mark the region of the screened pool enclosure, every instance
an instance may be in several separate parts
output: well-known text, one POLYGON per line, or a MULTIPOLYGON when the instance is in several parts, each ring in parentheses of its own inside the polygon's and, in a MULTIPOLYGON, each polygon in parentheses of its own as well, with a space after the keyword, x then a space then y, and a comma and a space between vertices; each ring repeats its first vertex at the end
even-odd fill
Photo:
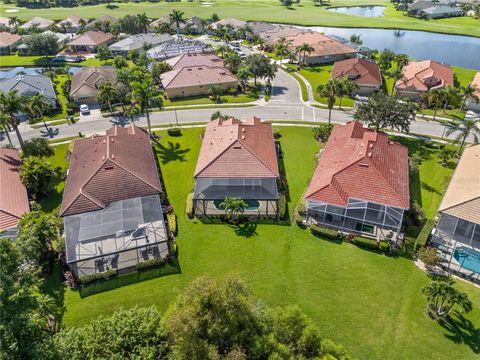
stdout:
POLYGON ((387 240, 396 241, 400 232, 404 213, 404 209, 384 205, 355 199, 349 199, 347 207, 343 207, 312 200, 307 201, 308 208, 307 213, 308 218, 322 225, 333 227, 345 232, 359 233, 366 236, 387 240))
POLYGON ((81 276, 105 271, 109 269, 126 270, 133 267, 139 262, 154 258, 164 258, 169 254, 168 242, 159 195, 151 195, 108 203, 105 209, 67 216, 64 219, 67 261, 77 276, 81 276))
POLYGON ((279 198, 276 178, 197 178, 194 191, 194 211, 196 216, 211 215, 219 215, 225 212, 219 205, 219 201, 223 201, 227 197, 233 197, 240 198, 246 201, 248 206, 245 210, 245 215, 254 215, 277 216, 277 203, 279 198))

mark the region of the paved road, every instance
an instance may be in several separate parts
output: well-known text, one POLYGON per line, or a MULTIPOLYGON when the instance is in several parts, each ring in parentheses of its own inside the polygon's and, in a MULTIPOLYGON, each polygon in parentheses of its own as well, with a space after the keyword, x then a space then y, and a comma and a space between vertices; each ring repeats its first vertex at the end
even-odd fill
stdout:
MULTIPOLYGON (((295 79, 283 71, 279 71, 273 83, 272 96, 269 102, 264 105, 246 108, 218 108, 224 113, 241 119, 256 116, 264 120, 289 121, 328 122, 328 110, 313 107, 301 102, 300 88, 295 79)), ((45 133, 45 128, 33 129, 26 124, 20 126, 24 140, 40 136, 52 139, 58 139, 75 136, 80 132, 87 135, 103 132, 114 124, 127 125, 128 121, 124 119, 113 118, 100 120, 87 118, 81 120, 74 125, 66 125, 53 126, 51 133, 45 133)), ((175 111, 166 111, 151 113, 151 119, 152 125, 173 124, 178 123, 208 122, 212 113, 218 109, 198 109, 175 111)), ((421 120, 417 120, 411 124, 411 132, 432 136, 441 136, 444 131, 444 126, 436 122, 421 120)), ((332 115, 332 123, 345 123, 354 119, 351 112, 333 110, 332 115)), ((136 123, 142 126, 146 126, 146 120, 143 116, 136 123)), ((11 138, 17 145, 17 140, 15 135, 12 131, 11 138)), ((8 139, 2 138, 0 142, 5 144, 8 139)))

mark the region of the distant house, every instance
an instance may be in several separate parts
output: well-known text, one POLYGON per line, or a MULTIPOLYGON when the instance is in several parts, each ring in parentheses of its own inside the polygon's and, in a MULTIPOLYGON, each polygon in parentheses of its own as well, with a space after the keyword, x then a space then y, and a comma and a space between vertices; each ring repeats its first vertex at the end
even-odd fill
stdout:
POLYGON ((331 74, 331 79, 339 80, 346 77, 358 85, 358 89, 355 93, 361 95, 369 95, 379 90, 382 84, 382 78, 379 67, 376 63, 366 59, 352 58, 354 59, 349 59, 335 62, 331 74))
POLYGON ((430 7, 419 11, 418 12, 418 16, 422 18, 429 19, 437 19, 441 18, 458 17, 466 15, 462 8, 454 6, 446 5, 434 5, 430 7))
POLYGON ((32 75, 22 74, 0 80, 0 91, 5 92, 12 91, 16 91, 18 95, 28 98, 38 94, 42 95, 46 101, 50 103, 52 109, 56 109, 58 107, 56 94, 51 80, 48 76, 40 75, 32 75))
POLYGON ((73 147, 60 212, 64 222, 64 234, 66 246, 66 261, 76 275, 80 277, 113 269, 123 272, 134 269, 137 263, 156 258, 165 258, 169 253, 168 238, 165 226, 160 195, 162 191, 159 175, 148 134, 142 129, 133 125, 125 128, 116 126, 106 131, 106 135, 75 140, 73 147))
POLYGON ((166 42, 173 40, 172 36, 168 34, 143 33, 141 34, 133 35, 114 43, 109 46, 110 51, 115 55, 127 56, 128 52, 134 50, 143 48, 146 45, 150 47, 154 47, 166 42))
POLYGON ((116 73, 114 68, 110 67, 83 67, 73 75, 71 83, 70 95, 76 104, 98 104, 97 97, 99 87, 106 82, 114 83, 116 80, 116 73))
POLYGON ((58 23, 60 29, 67 33, 76 33, 82 31, 85 27, 90 21, 90 19, 82 18, 78 16, 74 15, 72 15, 63 20, 58 23))
POLYGON ((277 216, 279 195, 277 188, 277 180, 279 176, 277 153, 273 136, 272 125, 268 123, 262 123, 259 118, 253 117, 245 121, 241 121, 233 118, 228 120, 219 119, 209 122, 206 128, 194 175, 195 185, 193 198, 194 206, 194 212, 196 216, 208 216, 225 214, 221 204, 226 197, 235 197, 243 199, 247 204, 244 214, 250 216, 277 216))
POLYGON ((418 100, 423 93, 431 89, 437 89, 454 85, 454 75, 453 71, 449 66, 441 64, 432 60, 426 60, 422 61, 412 62, 402 68, 402 77, 396 81, 395 86, 396 93, 401 97, 408 98, 412 100, 418 100))
POLYGON ((223 59, 212 53, 195 53, 191 54, 185 54, 174 57, 164 61, 168 64, 174 69, 180 69, 185 67, 196 66, 224 67, 223 59))
POLYGON ((16 51, 17 47, 21 44, 22 40, 21 36, 16 34, 12 34, 8 32, 0 32, 0 54, 3 55, 7 55, 11 53, 16 51))
POLYGON ((29 203, 26 189, 21 180, 19 173, 19 168, 21 164, 19 150, 0 147, 0 237, 6 237, 15 238, 17 234, 17 226, 21 216, 29 212, 29 203))
MULTIPOLYGON (((151 21, 149 25, 150 30, 154 30, 161 26, 162 24, 167 23, 171 23, 170 19, 171 18, 167 15, 151 21)), ((185 25, 186 24, 180 24, 180 29, 182 29, 185 25)))
POLYGON ((73 40, 68 44, 72 51, 76 52, 80 52, 95 53, 98 46, 103 45, 109 45, 113 40, 113 36, 111 33, 107 33, 100 31, 89 31, 84 34, 78 37, 73 40))
POLYGON ((213 29, 217 29, 222 27, 223 26, 232 26, 235 30, 244 26, 248 23, 245 21, 233 18, 225 18, 227 19, 223 19, 211 24, 210 27, 213 29))
POLYGON ((35 17, 20 26, 21 29, 28 29, 35 28, 41 30, 47 30, 50 26, 54 24, 55 22, 49 19, 47 19, 39 17, 35 17))
POLYGON ((266 48, 270 48, 274 44, 281 38, 285 38, 288 36, 293 36, 302 32, 304 32, 304 30, 298 28, 293 26, 285 26, 281 25, 283 26, 278 26, 273 29, 263 31, 258 34, 260 38, 264 40, 266 48))
POLYGON ((109 15, 104 15, 97 18, 91 22, 87 25, 87 28, 97 29, 101 29, 108 25, 112 25, 118 23, 119 19, 116 17, 109 15))
POLYGON ((286 39, 289 44, 289 49, 293 52, 299 46, 305 43, 309 44, 313 48, 313 52, 306 54, 306 63, 310 65, 327 63, 331 63, 338 61, 355 57, 357 53, 357 50, 318 32, 300 32, 299 34, 287 36, 286 39))
MULTIPOLYGON (((49 35, 47 34, 54 35, 57 39, 57 41, 59 49, 61 49, 65 48, 71 39, 71 38, 70 34, 58 33, 48 30, 42 33, 44 35, 49 35)), ((38 54, 33 54, 29 52, 28 46, 24 43, 23 44, 18 46, 18 51, 19 55, 36 55, 38 54)), ((32 35, 26 35, 23 37, 23 41, 24 40, 30 36, 32 35)))
POLYGON ((253 35, 261 36, 259 35, 265 32, 277 30, 280 27, 277 25, 264 22, 254 21, 248 21, 247 24, 252 30, 253 35))
POLYGON ((179 40, 173 40, 162 44, 147 51, 147 57, 151 59, 158 60, 163 60, 167 59, 184 54, 201 53, 206 53, 213 52, 212 47, 208 44, 205 43, 198 40, 188 39, 183 39, 179 40))
POLYGON ((480 175, 479 171, 480 159, 480 145, 472 145, 465 148, 439 208, 440 217, 430 244, 438 248, 442 266, 473 278, 480 281, 480 270, 478 263, 480 256, 480 175))
POLYGON ((356 233, 379 239, 384 239, 396 242, 401 229, 404 212, 410 208, 408 152, 406 147, 388 139, 388 134, 378 133, 366 128, 360 122, 354 121, 344 125, 335 126, 321 155, 316 169, 305 195, 307 206, 307 214, 309 221, 350 233, 356 233))
POLYGON ((467 109, 480 112, 480 72, 477 72, 473 80, 470 84, 469 86, 476 90, 473 92, 474 98, 469 98, 466 103, 467 109))
POLYGON ((10 19, 5 17, 0 17, 0 26, 9 30, 13 29, 12 28, 12 26, 10 24, 10 19))

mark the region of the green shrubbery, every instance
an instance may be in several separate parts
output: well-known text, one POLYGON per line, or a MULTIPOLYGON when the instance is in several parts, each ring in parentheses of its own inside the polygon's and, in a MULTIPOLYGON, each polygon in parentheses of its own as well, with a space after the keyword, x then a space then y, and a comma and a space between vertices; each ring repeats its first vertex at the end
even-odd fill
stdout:
POLYGON ((177 228, 176 216, 174 212, 173 211, 169 213, 167 213, 167 217, 168 229, 170 233, 176 234, 177 228))
POLYGON ((382 252, 386 252, 390 250, 390 245, 385 241, 381 241, 377 242, 376 240, 368 238, 357 236, 355 236, 352 241, 352 243, 360 247, 374 250, 378 250, 382 252))
POLYGON ((428 219, 425 223, 422 229, 417 237, 415 248, 421 245, 425 245, 428 239, 431 232, 435 225, 435 224, 434 220, 428 219))
POLYGON ((287 206, 287 202, 286 198, 284 194, 280 194, 279 200, 278 203, 278 215, 280 219, 284 219, 286 216, 287 206))
POLYGON ((335 230, 325 227, 318 225, 314 224, 310 226, 311 233, 315 236, 322 237, 332 240, 342 240, 343 236, 336 230, 335 230))
POLYGON ((327 142, 328 139, 331 133, 333 128, 333 124, 319 124, 319 126, 312 129, 313 135, 315 139, 323 143, 327 142))
POLYGON ((162 258, 154 258, 156 259, 151 259, 141 262, 137 263, 136 266, 137 271, 141 271, 142 270, 151 268, 155 267, 159 267, 165 264, 165 260, 162 258))
POLYGON ((186 204, 186 214, 190 220, 191 219, 193 218, 193 193, 189 193, 187 197, 186 204))
POLYGON ((98 280, 108 279, 117 275, 118 273, 117 269, 110 269, 106 271, 90 275, 87 275, 80 277, 80 281, 82 285, 88 284, 98 280))
POLYGON ((169 136, 181 136, 182 134, 181 129, 177 127, 173 128, 169 128, 167 131, 169 136))

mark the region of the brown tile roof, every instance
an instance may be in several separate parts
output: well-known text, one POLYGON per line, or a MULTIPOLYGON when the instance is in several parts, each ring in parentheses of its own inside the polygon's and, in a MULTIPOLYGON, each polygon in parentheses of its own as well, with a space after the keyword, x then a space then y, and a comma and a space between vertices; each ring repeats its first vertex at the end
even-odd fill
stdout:
POLYGON ((74 144, 60 212, 62 216, 102 209, 110 202, 154 194, 161 192, 161 186, 154 155, 147 133, 143 129, 133 126, 126 128, 115 126, 107 131, 106 135, 76 140, 74 144))
POLYGON ((273 136, 272 125, 268 123, 262 123, 259 118, 253 117, 245 121, 232 118, 228 120, 219 119, 212 121, 207 125, 195 172, 195 177, 222 177, 239 178, 244 177, 265 178, 278 177, 279 173, 276 150, 273 136))
POLYGON ((9 18, 1 17, 0 18, 0 25, 2 25, 8 28, 11 28, 11 25, 9 24, 10 20, 9 18))
POLYGON ((94 96, 98 93, 98 89, 101 84, 105 82, 110 82, 112 83, 116 81, 116 74, 115 70, 111 67, 84 67, 72 76, 70 95, 74 97, 90 97, 94 96))
POLYGON ((281 38, 297 34, 301 32, 302 32, 302 30, 296 27, 292 26, 279 26, 278 28, 262 32, 258 35, 265 41, 265 43, 270 45, 274 43, 281 38))
POLYGON ((439 211, 460 218, 479 224, 480 224, 480 144, 469 146, 465 148, 439 208, 439 211))
POLYGON ((375 85, 382 84, 382 79, 379 66, 374 62, 364 59, 354 58, 335 62, 331 74, 331 79, 341 79, 345 77, 350 78, 354 82, 358 84, 373 84, 375 85))
MULTIPOLYGON (((167 15, 159 18, 150 22, 149 27, 153 29, 163 24, 164 23, 170 23, 170 17, 167 15)), ((180 28, 182 28, 186 25, 184 24, 180 24, 180 28)))
POLYGON ((354 121, 344 125, 336 125, 331 134, 320 159, 305 196, 306 200, 315 200, 346 207, 349 198, 353 198, 408 209, 409 205, 409 182, 408 151, 406 147, 388 140, 388 135, 367 129, 359 122, 354 121))
POLYGON ((290 44, 290 48, 294 50, 296 47, 305 43, 309 44, 315 50, 306 56, 313 57, 344 54, 355 53, 357 52, 357 50, 318 32, 301 32, 295 35, 287 36, 286 39, 290 44))
POLYGON ((167 60, 165 62, 172 66, 173 69, 180 69, 184 67, 197 66, 224 67, 223 59, 214 54, 202 53, 190 53, 177 56, 167 60))
POLYGON ((92 24, 107 23, 107 22, 113 24, 120 22, 118 21, 120 20, 116 17, 109 15, 102 15, 94 20, 92 24))
POLYGON ((80 26, 81 24, 81 20, 83 20, 85 24, 88 24, 90 20, 85 18, 82 18, 78 16, 74 15, 73 15, 66 18, 58 23, 61 25, 65 25, 70 24, 74 26, 80 26))
POLYGON ((89 31, 71 41, 68 45, 71 46, 94 46, 104 44, 113 39, 113 35, 111 33, 107 33, 100 31, 89 31))
POLYGON ((480 72, 477 72, 475 76, 470 85, 473 88, 477 90, 475 92, 474 90, 474 95, 480 98, 480 72))
POLYGON ((161 80, 164 88, 166 89, 187 87, 196 86, 205 86, 233 82, 237 80, 235 76, 227 69, 223 67, 197 66, 191 66, 169 71, 161 75, 161 80))
POLYGON ((423 60, 425 61, 412 62, 405 66, 402 71, 402 77, 396 81, 395 86, 398 89, 422 91, 426 91, 429 89, 441 88, 449 85, 453 86, 454 82, 454 74, 452 69, 448 66, 444 65, 432 60, 423 60))
POLYGON ((7 32, 0 32, 0 46, 5 47, 10 46, 21 40, 23 38, 19 35, 13 34, 11 34, 7 32))
POLYGON ((19 167, 21 163, 18 150, 12 149, 0 148, 0 231, 15 228, 21 216, 29 211, 29 203, 26 189, 20 178, 19 171, 19 167))
POLYGON ((46 28, 55 23, 52 20, 40 17, 35 17, 33 18, 22 25, 21 24, 20 28, 27 29, 31 27, 33 27, 46 28))

